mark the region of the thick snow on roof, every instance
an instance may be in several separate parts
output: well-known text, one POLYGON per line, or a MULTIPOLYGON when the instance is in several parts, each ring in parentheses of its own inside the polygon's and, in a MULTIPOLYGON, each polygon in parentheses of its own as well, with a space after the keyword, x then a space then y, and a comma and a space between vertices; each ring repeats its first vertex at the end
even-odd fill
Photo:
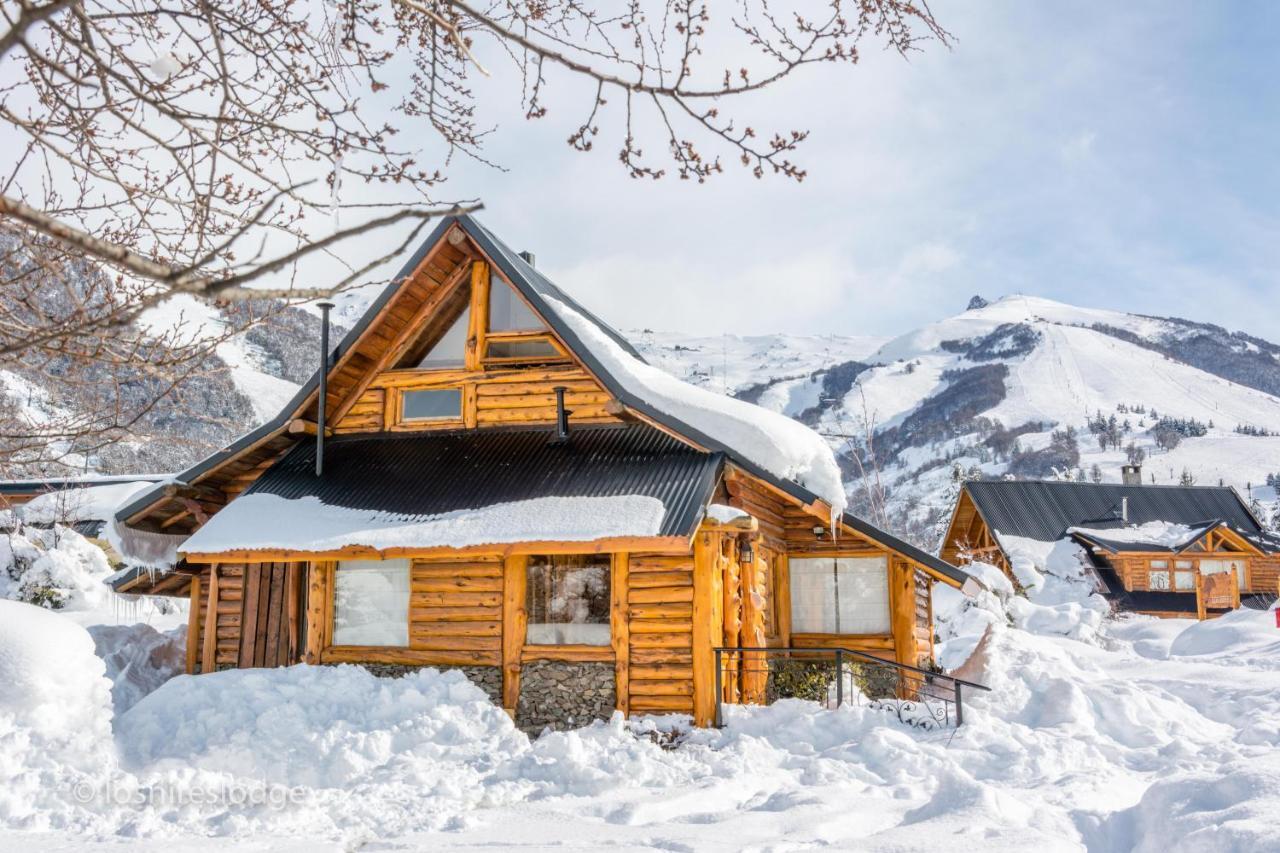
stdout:
POLYGON ((17 508, 16 512, 22 520, 34 524, 65 523, 106 520, 112 518, 117 509, 157 484, 151 480, 68 488, 41 494, 17 508))
POLYGON ((817 432, 787 416, 691 385, 633 357, 606 335, 598 326, 561 301, 548 297, 545 302, 565 321, 605 369, 627 391, 666 414, 699 431, 776 476, 796 482, 829 503, 838 514, 847 504, 840 471, 831 448, 817 432))
POLYGON ((1106 528, 1070 527, 1067 532, 1105 541, 1121 543, 1132 543, 1156 546, 1162 548, 1177 549, 1198 538, 1204 533, 1204 526, 1193 527, 1183 524, 1157 521, 1119 528, 1106 528))
POLYGON ((241 496, 215 515, 180 547, 185 553, 212 553, 256 549, 278 549, 319 552, 357 545, 380 550, 394 548, 456 548, 522 542, 586 542, 608 538, 657 536, 666 510, 660 500, 648 496, 544 497, 428 516, 408 517, 383 511, 327 505, 314 496, 291 500, 275 495, 254 493, 241 496))

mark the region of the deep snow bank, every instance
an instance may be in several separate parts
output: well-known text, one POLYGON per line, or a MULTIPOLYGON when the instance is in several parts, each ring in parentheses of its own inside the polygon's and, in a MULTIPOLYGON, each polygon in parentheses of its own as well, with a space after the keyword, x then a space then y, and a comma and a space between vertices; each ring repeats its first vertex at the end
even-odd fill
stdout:
POLYGON ((95 644, 96 653, 104 662, 107 676, 112 682, 111 692, 115 714, 120 715, 171 678, 183 672, 185 667, 186 628, 180 625, 164 633, 145 623, 115 625, 95 624, 86 627, 95 644))
POLYGON ((111 733, 110 682, 105 678, 103 661, 95 654, 94 643, 86 631, 66 618, 31 605, 0 600, 0 826, 28 829, 77 828, 93 822, 77 797, 77 785, 100 785, 116 764, 111 733))

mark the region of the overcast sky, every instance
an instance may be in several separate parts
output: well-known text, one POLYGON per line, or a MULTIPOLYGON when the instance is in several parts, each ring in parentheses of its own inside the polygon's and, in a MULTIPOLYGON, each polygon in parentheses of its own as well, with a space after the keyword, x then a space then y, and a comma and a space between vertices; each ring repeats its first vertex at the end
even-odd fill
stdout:
POLYGON ((857 69, 812 68, 741 111, 759 127, 806 127, 813 133, 799 156, 810 175, 801 185, 773 177, 756 181, 728 157, 728 174, 701 187, 668 178, 656 183, 630 180, 617 162, 617 137, 603 139, 592 154, 573 153, 563 142, 579 117, 580 100, 561 95, 541 122, 524 122, 515 103, 486 104, 486 118, 498 125, 487 152, 512 170, 505 174, 466 164, 452 170, 452 192, 482 197, 485 222, 517 249, 532 249, 546 272, 614 324, 689 332, 893 334, 961 310, 970 296, 1025 292, 1085 305, 1201 319, 1280 340, 1280 183, 1279 4, 1268 2, 1031 3, 934 1, 934 12, 957 39, 951 52, 932 45, 909 61, 871 49, 857 69))

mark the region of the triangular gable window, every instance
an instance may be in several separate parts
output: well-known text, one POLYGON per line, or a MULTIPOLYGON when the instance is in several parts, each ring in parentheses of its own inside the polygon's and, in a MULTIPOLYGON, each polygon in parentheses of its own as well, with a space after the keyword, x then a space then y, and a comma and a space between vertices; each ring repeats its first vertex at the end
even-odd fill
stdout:
POLYGON ((415 342, 405 350, 396 363, 396 369, 421 369, 434 370, 463 368, 466 363, 466 351, 468 335, 470 328, 470 285, 463 285, 448 296, 437 312, 424 323, 415 342))
POLYGON ((415 366, 420 369, 460 368, 465 365, 466 344, 469 328, 470 310, 468 305, 461 313, 440 339, 433 345, 415 366))
POLYGON ((489 332, 540 331, 545 329, 545 325, 519 295, 506 283, 495 276, 491 280, 489 302, 489 332))

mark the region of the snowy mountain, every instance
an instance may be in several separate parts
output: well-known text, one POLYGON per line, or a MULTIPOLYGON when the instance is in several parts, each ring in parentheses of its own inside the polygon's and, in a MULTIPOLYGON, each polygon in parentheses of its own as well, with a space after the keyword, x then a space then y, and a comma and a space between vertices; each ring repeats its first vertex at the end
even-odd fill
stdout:
POLYGON ((1266 480, 1280 470, 1280 346, 1207 324, 1084 308, 1020 294, 990 302, 976 298, 967 311, 891 339, 772 336, 756 338, 684 338, 645 332, 630 335, 648 359, 683 378, 781 411, 819 429, 840 453, 854 508, 875 519, 882 489, 885 521, 899 532, 929 547, 955 496, 956 468, 966 477, 1087 477, 1116 482, 1130 454, 1143 456, 1143 480, 1156 483, 1194 482, 1232 485, 1264 502, 1276 499, 1266 480))

